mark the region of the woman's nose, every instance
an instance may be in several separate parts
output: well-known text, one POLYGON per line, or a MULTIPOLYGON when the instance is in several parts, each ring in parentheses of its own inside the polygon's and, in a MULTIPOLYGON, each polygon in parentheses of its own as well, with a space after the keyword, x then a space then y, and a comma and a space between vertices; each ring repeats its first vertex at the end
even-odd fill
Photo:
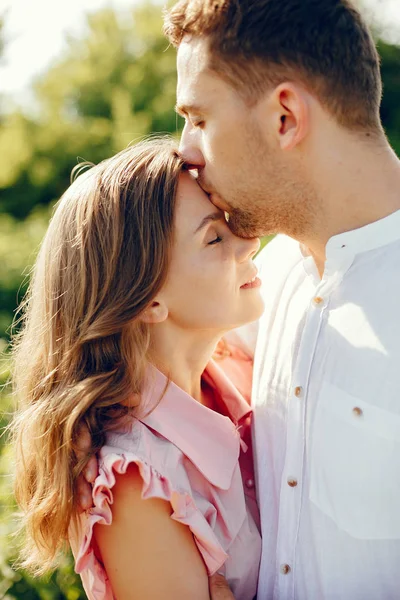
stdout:
POLYGON ((244 262, 251 259, 256 255, 260 248, 261 243, 260 238, 240 238, 240 259, 239 257, 240 262, 244 262))
POLYGON ((179 151, 183 159, 189 168, 193 168, 200 169, 204 168, 205 164, 205 160, 197 140, 196 130, 192 132, 186 123, 182 133, 179 147, 179 151))

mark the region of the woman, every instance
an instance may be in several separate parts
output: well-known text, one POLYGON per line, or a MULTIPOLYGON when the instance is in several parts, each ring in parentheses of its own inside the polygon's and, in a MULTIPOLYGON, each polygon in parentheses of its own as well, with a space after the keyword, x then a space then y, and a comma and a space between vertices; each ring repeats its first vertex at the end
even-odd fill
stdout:
POLYGON ((248 400, 252 363, 238 348, 228 349, 220 340, 227 331, 260 317, 263 307, 253 259, 260 241, 238 238, 230 232, 222 212, 215 208, 184 167, 171 140, 154 139, 129 148, 79 176, 59 202, 42 245, 33 274, 22 330, 15 346, 15 385, 21 404, 14 426, 17 456, 16 497, 22 509, 27 536, 24 550, 25 566, 42 573, 54 564, 58 552, 69 539, 88 598, 96 600, 143 598, 150 599, 209 599, 208 576, 218 571, 224 573, 238 599, 249 600, 255 597, 260 549, 254 491, 251 487, 246 502, 241 473, 251 479, 248 400), (83 422, 89 429, 92 442, 91 453, 99 453, 99 474, 93 486, 93 508, 80 515, 76 509, 75 484, 87 461, 76 461, 78 431, 83 422), (237 389, 223 372, 225 368, 239 384, 237 389))

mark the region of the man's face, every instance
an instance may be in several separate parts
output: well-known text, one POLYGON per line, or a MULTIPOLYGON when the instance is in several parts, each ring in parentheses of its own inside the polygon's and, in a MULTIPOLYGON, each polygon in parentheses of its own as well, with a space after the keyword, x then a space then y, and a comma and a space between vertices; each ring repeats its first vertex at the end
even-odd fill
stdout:
POLYGON ((199 184, 209 194, 212 202, 230 215, 229 222, 231 229, 238 235, 245 237, 255 237, 278 232, 288 232, 287 221, 293 218, 293 182, 290 178, 277 140, 268 129, 268 115, 259 110, 259 106, 249 107, 236 90, 208 68, 208 51, 206 41, 199 39, 187 39, 182 42, 178 51, 177 67, 178 71, 177 110, 186 120, 179 149, 187 163, 199 169, 199 184))

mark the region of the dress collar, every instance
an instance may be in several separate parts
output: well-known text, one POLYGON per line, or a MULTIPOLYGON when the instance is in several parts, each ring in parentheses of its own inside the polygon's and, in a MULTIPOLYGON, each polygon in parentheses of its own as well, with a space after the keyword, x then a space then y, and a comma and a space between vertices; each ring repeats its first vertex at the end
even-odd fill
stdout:
POLYGON ((231 417, 224 416, 204 406, 180 388, 154 367, 149 366, 141 402, 145 412, 145 417, 138 416, 139 420, 177 446, 211 484, 225 490, 230 487, 232 478, 240 454, 240 437, 237 427, 240 420, 252 411, 248 404, 214 361, 210 361, 204 373, 205 380, 218 390, 219 395, 231 417))
POLYGON ((224 358, 221 361, 211 360, 203 374, 203 379, 218 392, 219 398, 223 404, 227 413, 236 426, 240 426, 241 421, 250 415, 252 410, 248 402, 238 390, 237 388, 227 376, 222 367, 224 363, 224 358))

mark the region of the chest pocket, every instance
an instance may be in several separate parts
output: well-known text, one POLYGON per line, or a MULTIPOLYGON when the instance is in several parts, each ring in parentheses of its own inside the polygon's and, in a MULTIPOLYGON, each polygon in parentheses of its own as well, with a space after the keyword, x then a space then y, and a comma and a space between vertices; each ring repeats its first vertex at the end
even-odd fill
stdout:
POLYGON ((400 539, 400 416, 367 403, 330 384, 325 383, 319 397, 312 434, 311 470, 310 477, 310 499, 320 510, 334 520, 338 527, 357 539, 400 539))

